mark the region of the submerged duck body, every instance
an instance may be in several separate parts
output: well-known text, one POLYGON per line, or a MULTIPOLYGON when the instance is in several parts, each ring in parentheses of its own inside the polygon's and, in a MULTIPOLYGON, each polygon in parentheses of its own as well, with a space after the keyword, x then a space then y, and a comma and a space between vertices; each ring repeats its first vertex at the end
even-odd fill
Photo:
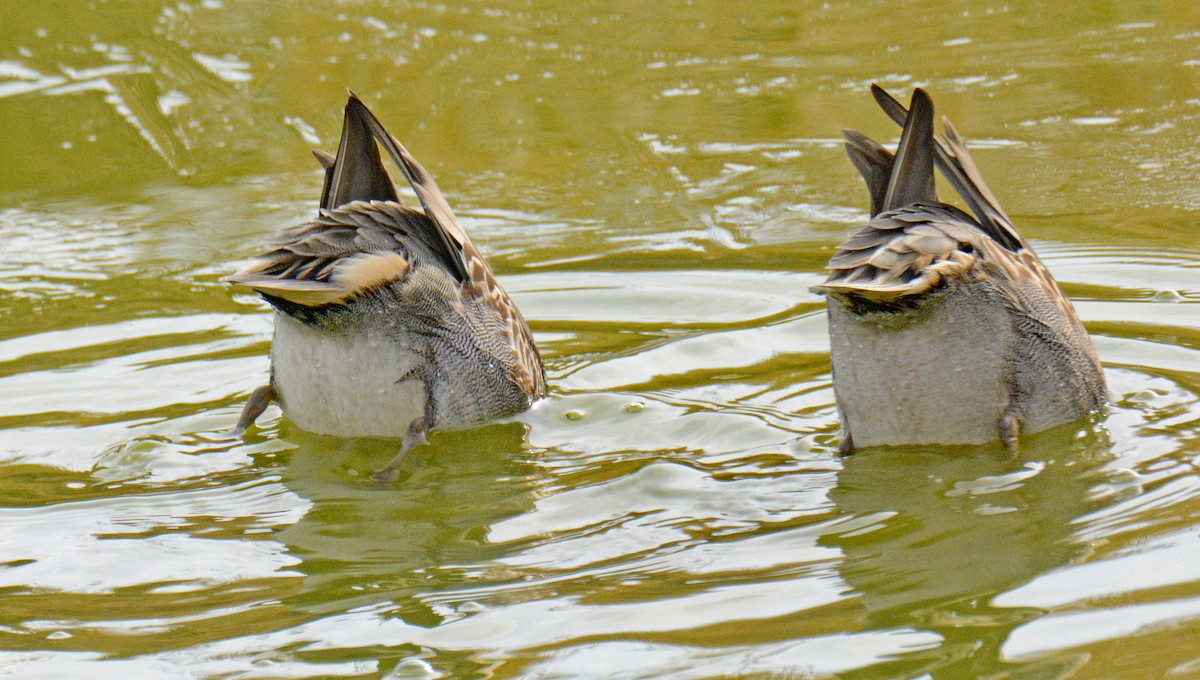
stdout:
POLYGON ((834 390, 844 430, 843 451, 879 445, 931 444, 979 444, 999 439, 1014 446, 1018 437, 1077 420, 1103 407, 1107 394, 1095 350, 1067 297, 984 184, 960 136, 948 121, 943 142, 933 136, 933 101, 919 88, 914 93, 910 112, 877 86, 872 89, 879 104, 904 130, 896 155, 856 131, 846 130, 848 155, 866 181, 872 200, 872 221, 853 231, 828 262, 829 279, 813 288, 827 298, 834 390), (938 200, 934 187, 934 166, 943 172, 971 209, 974 216, 938 200))
POLYGON ((404 436, 401 454, 422 441, 427 430, 464 426, 519 413, 545 393, 544 368, 528 327, 457 220, 433 178, 381 124, 357 97, 350 95, 337 157, 314 151, 327 172, 318 218, 283 232, 268 251, 225 280, 254 288, 275 308, 275 333, 271 348, 271 382, 253 394, 239 422, 239 429, 251 424, 272 398, 278 400, 290 421, 311 432, 342 436, 404 436), (425 212, 403 205, 382 163, 379 146, 385 149, 415 190, 425 212))

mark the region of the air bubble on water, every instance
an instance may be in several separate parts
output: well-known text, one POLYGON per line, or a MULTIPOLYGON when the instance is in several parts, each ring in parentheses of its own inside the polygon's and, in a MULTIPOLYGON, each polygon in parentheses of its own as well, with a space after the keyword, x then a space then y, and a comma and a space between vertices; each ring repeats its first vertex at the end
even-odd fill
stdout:
POLYGON ((1159 302, 1174 303, 1183 301, 1186 298, 1177 291, 1172 289, 1164 289, 1156 292, 1150 299, 1154 302, 1159 302))

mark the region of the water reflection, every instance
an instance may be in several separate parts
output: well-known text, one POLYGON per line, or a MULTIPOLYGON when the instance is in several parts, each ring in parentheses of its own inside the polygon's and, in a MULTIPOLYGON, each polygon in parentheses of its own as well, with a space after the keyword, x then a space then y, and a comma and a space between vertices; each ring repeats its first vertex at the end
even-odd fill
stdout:
MULTIPOLYGON (((301 600, 319 608, 323 600, 376 602, 385 597, 407 602, 433 580, 446 586, 479 577, 461 566, 490 561, 502 552, 486 540, 488 527, 530 511, 543 469, 534 463, 525 440, 526 426, 520 422, 431 434, 431 445, 415 450, 402 464, 399 478, 392 486, 378 484, 364 474, 395 454, 397 440, 385 439, 340 440, 307 434, 289 426, 281 434, 297 446, 289 462, 283 484, 313 505, 303 518, 275 534, 303 562, 296 568, 307 574, 301 600)), ((435 626, 441 618, 427 610, 415 613, 404 608, 405 619, 435 626)))
POLYGON ((720 2, 464 2, 167 2, 27 2, 0 21, 0 241, 0 576, 4 596, 0 664, 12 676, 280 676, 611 677, 1015 675, 1136 677, 1197 676, 1196 522, 1200 520, 1200 348, 1194 207, 1200 106, 1189 94, 1200 38, 1189 3, 919 3, 898 11, 874 3, 766 2, 736 17, 720 2), (1096 340, 1116 403, 1105 421, 1112 447, 1061 438, 1030 446, 1016 462, 990 452, 881 451, 838 459, 824 317, 807 287, 862 209, 861 185, 838 147, 837 130, 877 115, 862 90, 874 80, 895 91, 926 85, 979 147, 976 159, 1071 296, 1096 340), (274 411, 242 441, 224 437, 246 393, 265 376, 269 321, 264 305, 215 283, 270 235, 311 215, 322 177, 307 149, 334 144, 347 85, 398 123, 397 135, 424 158, 531 323, 551 365, 553 398, 515 422, 437 436, 412 457, 395 489, 377 490, 363 476, 392 454, 394 442, 331 440, 295 431, 274 411))
POLYGON ((1015 460, 999 445, 976 450, 911 448, 863 451, 847 457, 830 496, 840 510, 870 521, 869 526, 825 536, 825 544, 839 548, 845 555, 838 572, 860 595, 869 626, 910 626, 944 636, 945 641, 935 654, 915 654, 910 672, 938 667, 974 676, 989 668, 1005 638, 1027 615, 1021 611, 994 608, 991 598, 1085 555, 1087 547, 1074 536, 1077 519, 1097 505, 1090 491, 1095 482, 1095 471, 1109 458, 1107 437, 1076 438, 1073 429, 1055 431, 1023 442, 1023 453, 1015 460))

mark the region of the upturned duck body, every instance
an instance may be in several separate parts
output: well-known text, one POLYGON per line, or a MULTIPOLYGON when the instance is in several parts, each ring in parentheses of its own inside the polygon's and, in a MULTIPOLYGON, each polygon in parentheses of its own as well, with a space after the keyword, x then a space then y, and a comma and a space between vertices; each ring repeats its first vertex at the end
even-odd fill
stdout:
POLYGON ((386 474, 429 430, 464 426, 519 413, 545 393, 544 365, 525 321, 463 229, 433 178, 383 126, 357 97, 350 94, 337 156, 313 151, 327 172, 317 218, 284 231, 268 250, 224 281, 245 285, 260 293, 275 309, 270 381, 251 396, 239 421, 239 431, 253 422, 273 398, 279 402, 287 418, 304 430, 338 436, 403 436, 401 453, 379 473, 386 474), (382 146, 414 189, 425 212, 403 205, 385 168, 377 146, 382 146))
POLYGON ((934 138, 933 102, 921 88, 914 91, 910 111, 877 86, 871 88, 879 105, 904 129, 895 155, 859 132, 845 130, 847 154, 866 182, 871 198, 871 221, 851 232, 828 262, 829 278, 812 289, 827 298, 834 392, 843 426, 842 451, 881 445, 934 444, 979 444, 999 439, 1014 448, 1019 436, 1071 422, 1103 407, 1106 399, 1105 383, 1094 347, 1065 294, 1001 207, 978 172, 961 137, 947 119, 943 140, 934 138), (938 201, 934 183, 936 165, 975 215, 938 201))

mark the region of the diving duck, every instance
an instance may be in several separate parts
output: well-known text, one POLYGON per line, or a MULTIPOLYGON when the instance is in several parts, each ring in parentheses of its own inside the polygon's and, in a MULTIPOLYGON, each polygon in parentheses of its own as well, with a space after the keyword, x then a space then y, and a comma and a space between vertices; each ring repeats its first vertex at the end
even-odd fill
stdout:
POLYGON ((933 102, 923 89, 914 90, 909 110, 876 85, 871 91, 884 112, 904 129, 895 155, 858 131, 845 130, 847 155, 866 182, 871 201, 871 221, 852 231, 827 263, 828 278, 812 290, 825 296, 829 320, 833 386, 843 428, 842 452, 879 445, 976 444, 999 440, 1015 451, 1019 437, 1075 421, 1102 408, 1106 400, 1105 382, 1093 344, 1065 294, 984 183, 963 140, 948 119, 943 119, 945 137, 935 139, 933 102), (961 196, 974 216, 938 200, 934 179, 935 166, 961 196))
POLYGON ((544 366, 527 324, 461 226, 434 179, 382 125, 359 98, 350 93, 337 156, 313 150, 326 173, 317 217, 311 221, 286 230, 246 267, 222 280, 255 289, 274 309, 274 334, 270 355, 270 380, 250 396, 235 430, 249 427, 273 399, 278 401, 286 417, 302 429, 327 435, 403 437, 400 453, 374 475, 391 478, 405 453, 423 441, 428 431, 475 424, 524 411, 545 392, 544 366), (381 160, 380 145, 414 189, 424 212, 403 204, 381 160))

